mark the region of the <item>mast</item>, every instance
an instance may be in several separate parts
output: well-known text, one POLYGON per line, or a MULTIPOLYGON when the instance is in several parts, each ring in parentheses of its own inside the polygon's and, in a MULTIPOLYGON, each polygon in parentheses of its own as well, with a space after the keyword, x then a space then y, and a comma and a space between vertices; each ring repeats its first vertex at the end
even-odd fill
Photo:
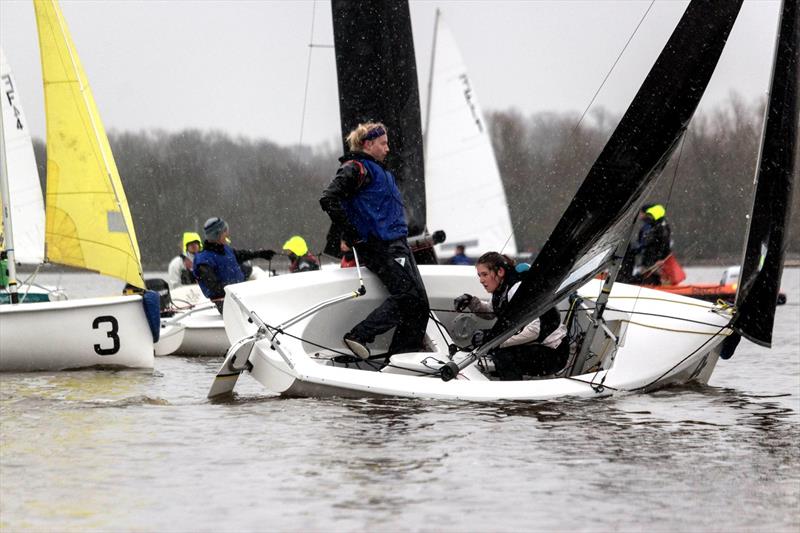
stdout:
POLYGON ((19 299, 17 291, 16 269, 13 238, 13 232, 11 214, 11 203, 9 191, 7 161, 2 106, 0 106, 0 158, 2 161, 0 165, 0 196, 2 199, 2 214, 4 233, 4 245, 7 256, 7 262, 9 275, 8 284, 11 304, 15 304, 19 303, 19 299))
POLYGON ((437 7, 435 14, 435 18, 432 45, 427 92, 425 126, 423 132, 423 154, 426 161, 428 154, 428 141, 430 128, 431 108, 431 103, 433 87, 433 80, 435 65, 437 37, 440 15, 440 9, 437 7))
POLYGON ((769 98, 763 128, 758 167, 755 178, 755 191, 744 251, 733 326, 736 332, 755 343, 767 347, 771 346, 775 311, 782 273, 785 250, 788 240, 788 225, 790 218, 793 181, 797 166, 796 156, 800 107, 798 89, 800 54, 800 2, 796 0, 784 0, 779 20, 769 98))

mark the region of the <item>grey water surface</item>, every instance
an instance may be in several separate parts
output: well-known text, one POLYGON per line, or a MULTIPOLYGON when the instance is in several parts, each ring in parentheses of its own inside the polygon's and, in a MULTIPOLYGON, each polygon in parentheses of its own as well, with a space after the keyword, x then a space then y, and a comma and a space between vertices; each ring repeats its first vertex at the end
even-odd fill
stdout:
MULTIPOLYGON (((799 531, 800 520, 800 269, 786 270, 783 283, 790 304, 778 308, 774 348, 768 350, 743 341, 733 359, 720 362, 708 386, 679 388, 593 400, 476 403, 408 400, 282 399, 271 395, 247 375, 241 377, 234 400, 215 403, 204 398, 221 361, 214 358, 160 357, 153 373, 86 371, 0 375, 0 530, 5 531, 366 531, 561 531, 799 531)), ((39 281, 63 284, 72 293, 117 292, 119 283, 79 274, 46 274, 39 281)), ((691 269, 693 279, 716 280, 717 269, 691 269)))

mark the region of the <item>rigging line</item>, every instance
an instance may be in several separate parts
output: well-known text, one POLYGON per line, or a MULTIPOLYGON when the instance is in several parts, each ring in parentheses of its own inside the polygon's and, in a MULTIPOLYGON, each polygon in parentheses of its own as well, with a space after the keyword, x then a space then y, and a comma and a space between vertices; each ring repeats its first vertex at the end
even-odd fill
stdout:
MULTIPOLYGON (((715 333, 711 333, 698 331, 694 330, 683 330, 652 325, 639 322, 636 322, 632 320, 620 320, 620 322, 624 322, 646 328, 677 333, 683 333, 699 335, 711 336, 713 337, 723 335, 719 331, 715 333)), ((722 326, 722 329, 728 328, 727 324, 726 326, 722 326)), ((712 324, 705 324, 710 326, 712 324)), ((729 334, 723 336, 729 336, 729 334)))
POLYGON ((308 49, 306 75, 303 102, 301 116, 300 132, 298 146, 302 145, 304 132, 304 126, 307 102, 309 85, 310 85, 310 73, 313 45, 314 28, 315 22, 316 0, 312 4, 312 10, 311 25, 308 49))
MULTIPOLYGON (((586 384, 594 389, 596 385, 594 381, 587 381, 583 379, 578 378, 574 377, 566 376, 561 379, 566 379, 568 380, 586 384)), ((614 391, 618 391, 623 390, 607 385, 601 385, 603 389, 608 389, 614 391)))
POLYGON ((597 97, 622 56, 643 22, 656 0, 652 0, 636 27, 616 59, 587 106, 571 134, 573 137, 597 97))
POLYGON ((505 248, 508 244, 513 236, 514 236, 514 233, 513 228, 512 230, 505 242, 499 253, 502 255, 505 248))
MULTIPOLYGON (((632 299, 637 300, 648 300, 662 302, 673 303, 684 306, 691 306, 705 308, 711 310, 715 308, 700 303, 684 302, 680 302, 666 298, 660 298, 649 296, 645 297, 635 296, 610 296, 609 299, 612 300, 616 299, 617 300, 632 299)), ((584 300, 594 301, 597 297, 595 296, 587 296, 584 300)), ((724 285, 719 285, 719 287, 724 287, 724 285)), ((644 286, 640 286, 638 287, 644 288, 644 286)))
MULTIPOLYGON (((268 324, 264 324, 268 329, 274 331, 273 340, 278 334, 282 334, 299 341, 304 342, 318 348, 326 350, 342 356, 350 356, 352 355, 332 348, 289 333, 283 329, 268 324)), ((383 368, 387 367, 401 369, 407 371, 415 372, 421 375, 428 376, 433 374, 418 370, 395 365, 388 363, 382 366, 375 363, 369 359, 363 359, 355 362, 362 362, 372 367, 375 371, 379 371, 383 368)), ((313 359, 324 359, 317 357, 313 357, 313 359)), ((375 358, 383 357, 383 355, 379 355, 375 358)), ((388 353, 386 358, 388 361, 389 355, 388 353)))
MULTIPOLYGON (((711 323, 701 321, 677 316, 666 315, 662 314, 637 311, 628 311, 611 307, 606 307, 606 309, 612 312, 617 312, 623 314, 649 316, 659 318, 663 318, 678 321, 701 325, 711 327, 719 327, 719 324, 711 323)), ((669 329, 667 328, 655 328, 658 329, 669 329)), ((656 326, 647 326, 651 328, 656 326)), ((625 321, 625 319, 621 319, 619 320, 625 321)))

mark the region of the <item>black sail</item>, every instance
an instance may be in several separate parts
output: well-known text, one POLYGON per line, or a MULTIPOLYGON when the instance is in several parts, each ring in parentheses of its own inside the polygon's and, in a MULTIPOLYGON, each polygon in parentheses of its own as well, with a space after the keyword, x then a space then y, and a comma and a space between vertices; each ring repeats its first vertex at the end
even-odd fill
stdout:
POLYGON ((759 163, 756 175, 756 188, 736 301, 736 312, 733 324, 735 331, 756 344, 771 346, 775 311, 783 267, 785 249, 788 244, 787 228, 790 218, 793 179, 797 170, 796 161, 798 117, 800 110, 798 103, 798 84, 800 56, 800 5, 797 0, 785 0, 782 9, 769 99, 763 132, 759 163))
POLYGON ((615 249, 622 240, 627 241, 642 198, 647 194, 672 153, 692 116, 715 68, 743 1, 710 2, 703 0, 692 0, 622 119, 531 267, 528 274, 510 303, 505 317, 495 325, 491 333, 493 339, 482 347, 482 352, 496 346, 521 326, 534 318, 605 269, 613 261, 615 249))
POLYGON ((425 191, 421 117, 417 74, 408 2, 404 0, 332 0, 334 38, 338 83, 341 128, 343 137, 359 123, 374 120, 382 122, 389 128, 390 149, 387 164, 394 174, 403 194, 410 236, 421 234, 425 227, 425 191))

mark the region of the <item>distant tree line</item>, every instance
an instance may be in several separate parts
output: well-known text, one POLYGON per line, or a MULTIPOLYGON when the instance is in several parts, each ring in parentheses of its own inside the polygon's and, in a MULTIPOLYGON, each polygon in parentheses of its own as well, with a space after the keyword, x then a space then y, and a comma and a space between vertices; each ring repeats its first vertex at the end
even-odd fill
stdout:
MULTIPOLYGON (((206 218, 219 215, 230 223, 234 246, 245 248, 272 248, 279 251, 282 243, 295 233, 303 236, 314 253, 322 249, 329 221, 318 205, 319 194, 335 173, 338 155, 329 148, 285 147, 266 140, 236 139, 222 133, 191 130, 174 133, 159 131, 110 133, 109 138, 130 205, 146 270, 162 270, 179 249, 183 231, 201 231, 206 218)), ((666 167, 651 200, 666 204, 678 255, 687 264, 709 261, 736 262, 741 252, 752 196, 752 188, 764 102, 747 103, 734 95, 727 105, 694 118, 683 144, 666 167)), ((495 150, 507 195, 519 250, 539 250, 619 120, 600 108, 578 123, 577 114, 538 113, 527 117, 516 111, 494 111, 488 115, 495 150)), ((790 253, 799 254, 800 213, 795 209, 792 218, 790 253)), ((45 176, 45 147, 42 141, 34 142, 41 176, 45 176)), ((800 186, 796 186, 793 205, 798 206, 800 186)), ((476 216, 469 213, 457 213, 452 216, 476 216)))
MULTIPOLYGON (((734 94, 722 105, 709 112, 697 114, 690 124, 686 135, 662 173, 654 191, 646 201, 665 204, 672 229, 676 255, 686 264, 713 262, 739 263, 753 197, 753 183, 757 162, 765 100, 749 102, 734 94)), ((489 115, 494 147, 509 203, 519 250, 538 250, 543 244, 620 119, 599 108, 580 122, 577 114, 540 113, 527 118, 514 111, 497 111, 489 115)), ((800 251, 800 212, 800 184, 795 184, 788 253, 796 258, 800 251)))

